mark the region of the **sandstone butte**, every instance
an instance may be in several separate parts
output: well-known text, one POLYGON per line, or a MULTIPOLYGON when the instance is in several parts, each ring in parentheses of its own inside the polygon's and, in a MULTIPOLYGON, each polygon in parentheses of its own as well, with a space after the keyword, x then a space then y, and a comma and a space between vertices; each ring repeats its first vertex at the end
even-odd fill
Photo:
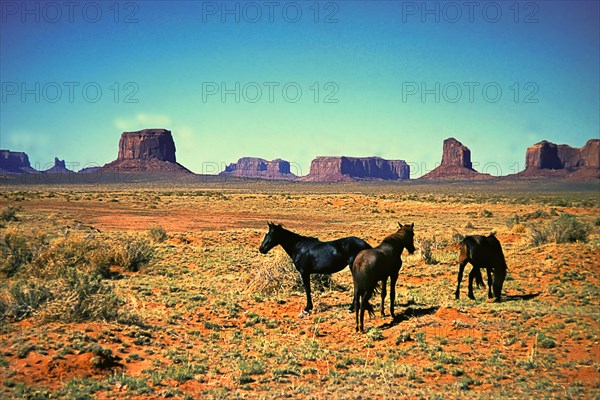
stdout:
POLYGON ((410 169, 407 163, 403 160, 388 160, 378 157, 318 157, 312 160, 309 174, 299 179, 304 181, 325 182, 363 180, 403 180, 410 179, 410 169))
POLYGON ((140 131, 130 132, 123 132, 120 139, 118 156, 116 160, 103 166, 100 171, 131 172, 145 172, 192 173, 189 170, 177 162, 175 154, 176 150, 171 131, 164 129, 145 129, 140 131))
POLYGON ((492 175, 480 173, 474 169, 472 165, 470 149, 454 138, 447 138, 443 143, 442 160, 440 166, 419 178, 423 180, 483 180, 496 179, 492 175))
POLYGON ((278 180, 293 180, 297 179, 297 175, 291 173, 289 161, 278 159, 270 161, 261 158, 251 157, 244 157, 239 159, 236 163, 229 164, 219 175, 224 176, 231 176, 245 178, 254 178, 278 180))
POLYGON ((41 172, 46 173, 56 173, 60 174, 65 173, 72 173, 73 171, 66 168, 65 161, 59 159, 55 157, 54 161, 54 165, 50 168, 43 171, 41 172))
POLYGON ((30 162, 28 156, 25 152, 18 152, 7 150, 0 150, 0 173, 4 174, 9 173, 9 174, 16 173, 37 173, 37 171, 31 167, 30 162))
POLYGON ((600 178, 600 139, 590 139, 582 148, 575 148, 565 144, 558 145, 544 140, 529 147, 526 152, 526 167, 524 171, 505 177, 508 179, 533 179, 555 177, 566 178, 574 180, 582 180, 594 178, 600 178))

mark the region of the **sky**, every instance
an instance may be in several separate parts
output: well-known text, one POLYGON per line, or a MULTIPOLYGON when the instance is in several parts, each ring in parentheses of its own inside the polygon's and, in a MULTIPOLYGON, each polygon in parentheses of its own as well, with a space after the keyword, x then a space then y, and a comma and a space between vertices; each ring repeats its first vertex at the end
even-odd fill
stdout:
POLYGON ((70 2, 0 1, 0 148, 27 152, 34 169, 47 169, 57 156, 74 170, 116 160, 120 133, 148 128, 171 129, 175 141, 177 161, 197 173, 216 173, 242 156, 289 160, 294 174, 308 175, 311 160, 317 156, 375 156, 408 161, 414 178, 435 168, 441 160, 443 139, 454 137, 470 148, 475 169, 501 176, 524 169, 526 147, 542 140, 582 147, 587 140, 600 137, 600 7, 598 1, 479 1, 475 2, 401 1, 310 1, 123 1, 70 2))

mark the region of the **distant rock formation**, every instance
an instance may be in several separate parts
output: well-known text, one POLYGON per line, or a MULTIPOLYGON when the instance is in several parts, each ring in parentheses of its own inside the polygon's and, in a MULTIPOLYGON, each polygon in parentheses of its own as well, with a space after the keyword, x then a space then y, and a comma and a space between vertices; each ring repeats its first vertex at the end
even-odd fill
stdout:
POLYGON ((443 143, 442 164, 430 172, 422 176, 420 179, 427 180, 481 180, 494 179, 492 175, 480 173, 473 169, 471 159, 471 154, 470 149, 454 138, 447 138, 443 143))
POLYGON ((471 159, 471 154, 470 149, 457 140, 453 138, 449 138, 444 141, 442 159, 441 166, 452 166, 463 167, 468 169, 473 170, 471 159))
POLYGON ((171 131, 164 129, 144 129, 144 130, 133 132, 123 132, 120 139, 118 156, 116 160, 103 166, 102 170, 106 171, 129 172, 180 172, 191 173, 188 169, 176 162, 175 151, 175 145, 172 136, 171 131))
POLYGON ((590 139, 582 148, 574 148, 565 144, 558 145, 544 140, 529 147, 526 152, 526 166, 525 170, 513 175, 510 175, 506 178, 538 178, 557 177, 577 179, 584 179, 600 177, 600 139, 590 139))
POLYGON ((37 171, 31 167, 29 159, 27 154, 23 152, 16 152, 8 150, 0 150, 0 173, 37 173, 37 171))
POLYGON ((284 160, 278 159, 270 161, 261 158, 247 157, 243 157, 238 160, 237 163, 232 163, 222 172, 218 175, 226 176, 230 176, 250 178, 255 178, 281 180, 293 180, 297 178, 290 170, 290 163, 284 160))
POLYGON ((46 170, 45 170, 41 172, 48 173, 73 173, 74 171, 67 169, 64 160, 61 160, 55 157, 54 162, 54 166, 46 170))
POLYGON ((318 157, 311 161, 310 174, 302 178, 302 180, 320 182, 350 181, 355 180, 402 180, 410 178, 410 169, 407 163, 403 160, 388 160, 378 157, 350 157, 342 156, 340 157, 318 157))
MULTIPOLYGON (((545 169, 562 169, 563 164, 558 155, 558 148, 556 144, 544 140, 529 147, 526 152, 526 168, 545 169)), ((565 149, 564 152, 568 152, 571 148, 568 145, 569 149, 565 149)))
POLYGON ((102 168, 98 166, 93 166, 91 167, 86 167, 81 169, 76 173, 94 173, 100 170, 102 168))

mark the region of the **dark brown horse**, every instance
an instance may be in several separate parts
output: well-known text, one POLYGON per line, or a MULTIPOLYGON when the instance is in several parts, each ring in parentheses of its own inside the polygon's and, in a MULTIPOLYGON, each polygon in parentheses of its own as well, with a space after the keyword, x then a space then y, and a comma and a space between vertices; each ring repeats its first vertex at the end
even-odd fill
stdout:
POLYGON ((311 297, 310 274, 331 274, 342 270, 348 265, 352 267, 356 254, 364 249, 371 249, 370 245, 363 240, 353 236, 326 242, 322 242, 316 238, 303 236, 283 228, 280 224, 268 223, 269 230, 265 236, 259 250, 263 255, 276 246, 280 244, 291 258, 302 279, 307 299, 307 304, 300 316, 308 314, 314 308, 311 297))
POLYGON ((394 318, 395 287, 402 264, 401 255, 405 247, 411 255, 415 250, 414 245, 414 234, 413 230, 414 224, 406 225, 399 224, 400 228, 394 233, 388 236, 375 248, 361 251, 356 257, 352 269, 354 288, 354 305, 356 321, 356 330, 364 333, 364 313, 366 309, 371 315, 374 311, 368 302, 373 294, 378 282, 382 282, 381 291, 381 313, 384 317, 384 300, 386 296, 386 285, 388 277, 390 278, 390 313, 394 318))
POLYGON ((465 237, 460 245, 459 267, 457 288, 455 294, 455 298, 459 300, 460 292, 460 285, 462 280, 464 269, 467 263, 471 263, 473 267, 469 274, 468 293, 468 297, 474 300, 473 289, 473 279, 475 279, 478 286, 484 286, 480 268, 484 268, 487 270, 488 282, 488 298, 491 299, 495 296, 495 301, 500 303, 503 283, 506 276, 507 268, 505 258, 500 243, 493 233, 488 236, 475 235, 465 237))

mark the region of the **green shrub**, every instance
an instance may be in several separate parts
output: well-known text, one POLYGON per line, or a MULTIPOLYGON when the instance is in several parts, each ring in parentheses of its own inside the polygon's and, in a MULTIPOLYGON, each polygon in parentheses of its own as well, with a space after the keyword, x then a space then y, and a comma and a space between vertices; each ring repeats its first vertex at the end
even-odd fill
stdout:
POLYGON ((100 275, 103 277, 110 277, 110 267, 113 262, 113 257, 111 256, 110 245, 101 238, 94 235, 84 234, 80 232, 75 232, 56 238, 51 241, 47 245, 43 245, 33 263, 32 269, 29 273, 48 278, 52 278, 60 276, 71 268, 75 268, 92 275, 100 275))
POLYGON ((537 338, 538 344, 540 348, 552 348, 556 347, 556 342, 554 338, 545 334, 546 333, 539 333, 537 338))
POLYGON ((438 262, 433 256, 433 249, 434 243, 433 241, 429 239, 425 239, 420 242, 420 249, 422 257, 425 263, 426 264, 430 265, 437 264, 438 262))
POLYGON ((513 226, 517 225, 520 223, 521 219, 519 216, 520 215, 515 214, 513 217, 507 218, 506 222, 506 226, 509 228, 513 228, 513 226))
POLYGON ((149 235, 152 240, 159 243, 165 241, 168 237, 168 236, 165 230, 160 226, 155 226, 157 227, 152 227, 148 232, 149 235))
POLYGON ((558 244, 563 243, 580 242, 587 242, 588 236, 591 229, 590 226, 573 215, 564 213, 542 226, 533 224, 529 225, 532 245, 538 246, 549 242, 553 242, 558 244))
POLYGON ((589 225, 581 221, 573 215, 565 213, 552 220, 548 226, 548 238, 556 243, 565 243, 581 241, 586 243, 590 229, 589 225))
POLYGON ((150 263, 154 257, 154 250, 147 240, 140 238, 129 238, 124 241, 124 243, 116 248, 114 258, 115 264, 123 268, 128 271, 139 271, 140 268, 150 263))
POLYGON ((0 234, 0 272, 9 277, 15 274, 20 270, 22 266, 32 261, 33 257, 32 250, 28 242, 28 238, 21 233, 15 230, 11 230, 0 234))
POLYGON ((89 320, 98 320, 109 321, 118 319, 120 314, 119 309, 123 303, 114 292, 112 286, 105 284, 99 275, 90 275, 71 267, 54 285, 54 299, 50 302, 38 313, 41 319, 45 321, 78 322, 89 320))
POLYGON ((531 243, 535 246, 539 246, 544 244, 548 242, 548 236, 545 227, 532 224, 529 224, 530 233, 530 237, 531 243))
POLYGON ((22 319, 32 314, 40 308, 41 306, 54 297, 49 287, 44 283, 30 282, 26 283, 18 282, 9 287, 9 292, 12 301, 7 304, 7 310, 10 316, 16 319, 22 319))
POLYGON ((483 217, 488 218, 490 218, 494 215, 493 214, 491 211, 487 210, 484 209, 481 213, 480 215, 483 217))
POLYGON ((10 206, 8 206, 0 212, 0 221, 8 222, 13 221, 18 221, 18 218, 16 214, 19 210, 20 212, 20 207, 10 206))

